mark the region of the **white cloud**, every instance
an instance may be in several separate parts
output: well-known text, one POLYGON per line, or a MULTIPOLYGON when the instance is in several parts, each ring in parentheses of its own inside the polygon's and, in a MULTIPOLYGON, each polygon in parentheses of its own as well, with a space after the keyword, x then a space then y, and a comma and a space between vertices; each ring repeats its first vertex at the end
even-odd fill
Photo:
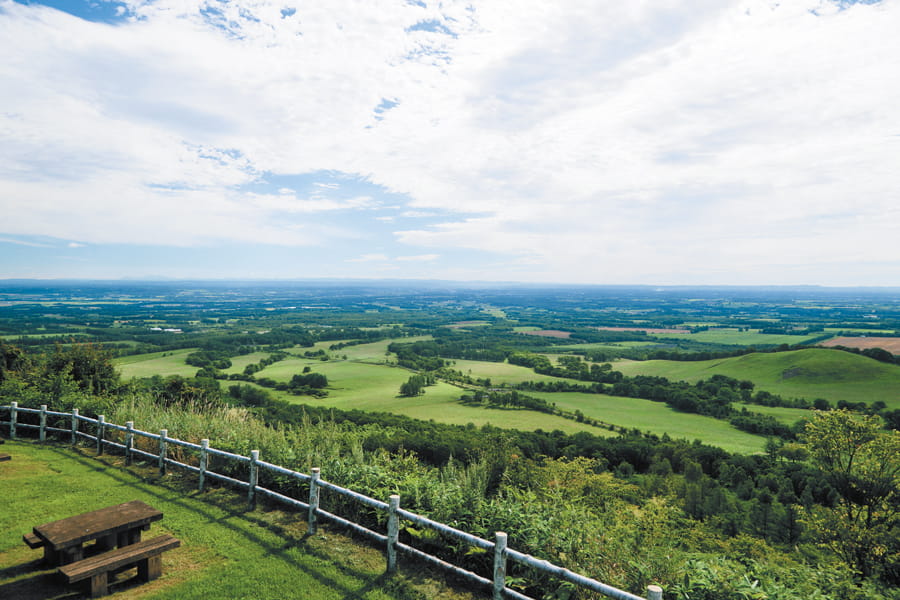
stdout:
POLYGON ((421 255, 398 256, 396 259, 397 261, 406 262, 430 262, 438 259, 441 256, 437 254, 425 254, 421 255))
POLYGON ((390 261, 389 257, 385 254, 381 253, 368 253, 370 254, 365 254, 354 259, 349 259, 348 262, 373 262, 390 261))
MULTIPOLYGON (((368 235, 365 219, 386 222, 384 214, 358 215, 390 202, 404 218, 443 218, 443 224, 398 232, 390 254, 411 267, 419 249, 489 251, 499 261, 492 271, 464 264, 451 273, 485 277, 569 281, 677 283, 693 276, 728 283, 766 283, 786 273, 844 283, 854 278, 852 264, 877 264, 900 233, 897 157, 900 153, 900 36, 900 0, 838 8, 829 0, 720 0, 561 4, 532 1, 449 1, 431 7, 384 1, 314 3, 283 14, 284 5, 258 0, 219 3, 203 17, 201 0, 129 1, 131 21, 113 26, 86 22, 48 8, 0 0, 0 199, 5 214, 0 234, 49 236, 92 243, 201 244, 225 240, 303 246, 368 235), (317 182, 312 197, 285 187, 272 194, 244 191, 267 173, 288 174, 347 173, 408 197, 408 207, 362 194, 347 198, 338 183, 317 182), (320 220, 343 211, 358 216, 339 229, 320 220), (442 24, 433 31, 414 26, 427 20, 442 24)), ((357 261, 388 260, 388 254, 369 254, 357 261)), ((868 284, 876 271, 860 269, 868 284)))

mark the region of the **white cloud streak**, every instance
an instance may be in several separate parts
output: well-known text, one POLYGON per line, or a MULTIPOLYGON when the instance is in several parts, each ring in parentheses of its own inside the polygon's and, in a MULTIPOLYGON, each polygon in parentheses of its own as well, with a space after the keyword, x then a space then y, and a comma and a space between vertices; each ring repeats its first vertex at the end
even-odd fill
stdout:
MULTIPOLYGON (((499 259, 493 271, 460 263, 451 272, 459 277, 614 283, 899 283, 900 265, 891 259, 881 268, 854 269, 890 258, 900 230, 900 112, 900 35, 900 0, 839 8, 830 0, 730 0, 549 3, 533 1, 445 2, 435 6, 383 1, 298 2, 293 14, 272 2, 249 0, 211 4, 197 0, 135 1, 129 4, 130 21, 113 26, 87 22, 48 8, 0 0, 0 195, 5 215, 0 234, 49 236, 92 243, 203 244, 229 242, 327 246, 354 233, 316 226, 321 215, 368 211, 379 224, 389 222, 379 198, 338 196, 340 185, 323 182, 311 198, 286 189, 270 194, 244 191, 266 173, 299 174, 327 171, 359 176, 409 199, 397 212, 403 218, 442 216, 444 223, 397 231, 396 261, 414 265, 458 248, 490 252, 499 259)), ((387 260, 387 255, 369 253, 359 261, 387 260)))

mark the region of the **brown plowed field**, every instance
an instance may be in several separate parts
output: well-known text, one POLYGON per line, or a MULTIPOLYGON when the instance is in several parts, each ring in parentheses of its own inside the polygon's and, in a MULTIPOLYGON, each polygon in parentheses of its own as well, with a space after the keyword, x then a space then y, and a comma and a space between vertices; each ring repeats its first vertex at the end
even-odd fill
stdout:
POLYGON ((836 337, 823 342, 819 345, 826 347, 841 346, 861 349, 876 348, 881 348, 894 354, 900 354, 900 337, 836 337))
POLYGON ((598 327, 599 330, 616 331, 641 331, 650 334, 659 334, 674 333, 679 334, 690 333, 690 331, 686 329, 675 329, 653 328, 631 327, 598 327))

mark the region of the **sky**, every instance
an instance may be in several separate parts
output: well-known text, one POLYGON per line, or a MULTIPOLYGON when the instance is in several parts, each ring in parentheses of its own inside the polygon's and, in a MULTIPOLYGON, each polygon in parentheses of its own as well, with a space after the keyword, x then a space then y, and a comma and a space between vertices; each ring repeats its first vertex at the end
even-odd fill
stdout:
POLYGON ((66 0, 0 2, 0 278, 251 279, 366 278, 598 284, 898 286, 900 280, 900 0, 559 0, 357 0, 66 0))

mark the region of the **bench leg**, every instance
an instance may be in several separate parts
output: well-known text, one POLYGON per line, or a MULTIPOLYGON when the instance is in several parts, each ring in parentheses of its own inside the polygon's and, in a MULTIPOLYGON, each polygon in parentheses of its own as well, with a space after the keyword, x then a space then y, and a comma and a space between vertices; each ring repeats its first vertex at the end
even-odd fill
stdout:
POLYGON ((113 549, 116 547, 116 535, 112 534, 98 538, 96 542, 96 548, 101 551, 105 551, 113 549))
MULTIPOLYGON (((81 545, 53 552, 51 551, 53 556, 50 562, 52 565, 59 566, 65 565, 82 560, 83 558, 83 549, 81 545)), ((45 551, 45 558, 46 556, 46 549, 45 551)))
POLYGON ((159 555, 152 556, 138 562, 138 578, 142 581, 150 581, 161 576, 162 572, 162 557, 160 553, 159 555))
POLYGON ((108 576, 106 572, 101 572, 91 577, 90 582, 90 597, 93 598, 99 597, 108 594, 108 576))
POLYGON ((118 547, 122 547, 137 543, 141 541, 141 527, 121 532, 118 535, 118 547))

